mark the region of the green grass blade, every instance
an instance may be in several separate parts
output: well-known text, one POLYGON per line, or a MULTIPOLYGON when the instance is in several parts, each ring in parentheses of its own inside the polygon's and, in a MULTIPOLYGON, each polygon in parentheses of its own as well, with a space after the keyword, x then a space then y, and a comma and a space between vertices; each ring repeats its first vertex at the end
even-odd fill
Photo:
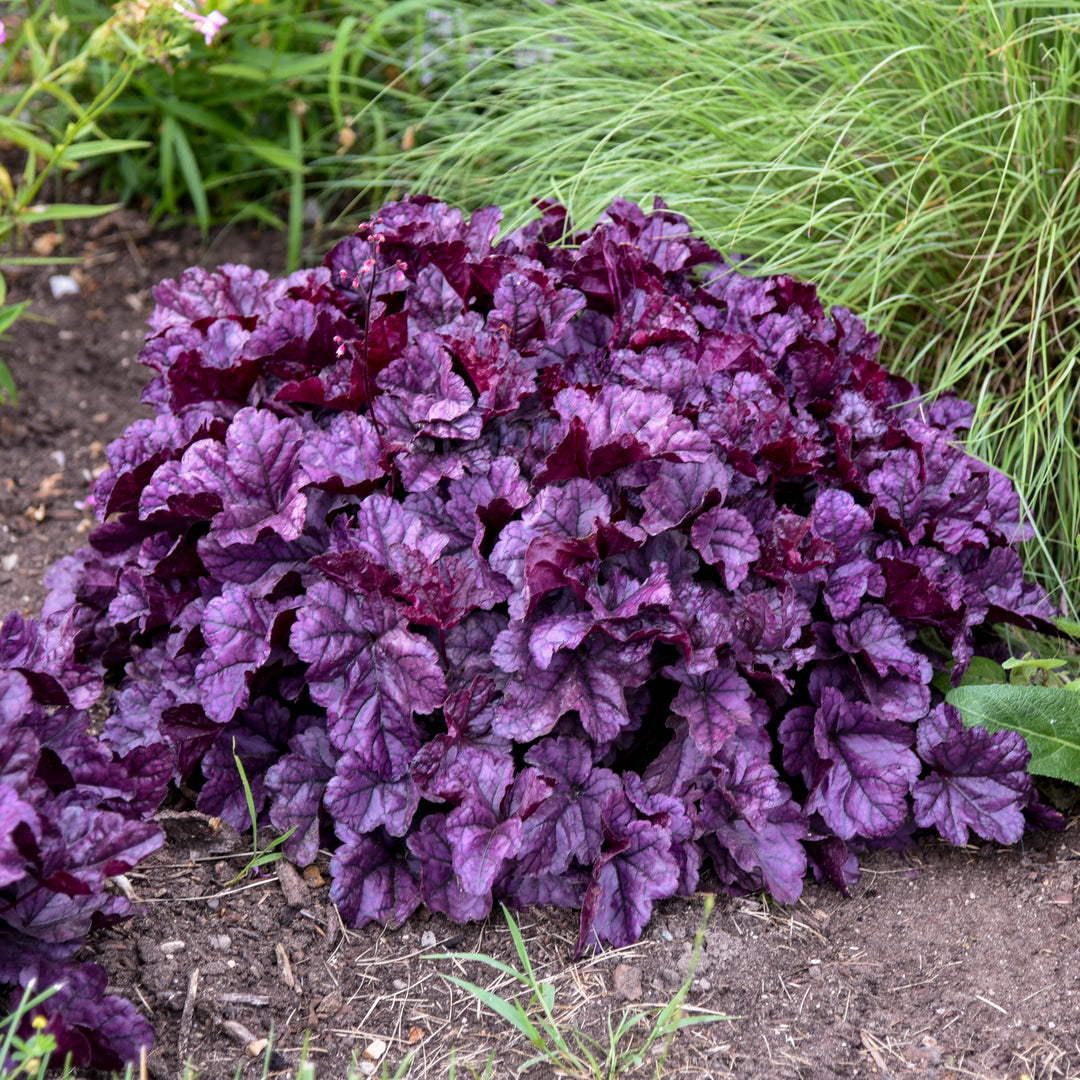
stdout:
POLYGON ((0 307, 0 334, 8 330, 30 305, 31 301, 22 301, 15 304, 0 307))
POLYGON ((94 205, 54 203, 43 204, 39 207, 28 207, 19 213, 20 220, 27 225, 49 222, 96 218, 120 209, 122 204, 94 205))
POLYGON ((539 1049, 545 1048, 545 1041, 540 1032, 528 1017, 516 999, 509 1002, 484 988, 459 977, 444 975, 445 979, 468 992, 528 1038, 531 1044, 539 1049))
POLYGON ((519 928, 506 906, 502 904, 503 915, 506 920, 518 956, 522 964, 523 969, 532 985, 536 985, 534 973, 524 940, 519 928))
POLYGON ((47 141, 33 134, 28 125, 7 117, 0 116, 0 137, 23 149, 27 150, 41 158, 47 159, 53 154, 53 146, 47 141))
POLYGON ((346 126, 346 122, 342 105, 342 76, 347 52, 349 51, 351 40, 359 24, 359 18, 349 15, 342 19, 335 34, 329 60, 327 83, 328 98, 336 129, 340 131, 346 126))
POLYGON ((204 236, 209 233, 211 219, 209 205, 199 166, 183 128, 179 123, 175 123, 172 134, 176 159, 194 207, 197 221, 204 236))
POLYGON ((305 194, 304 159, 304 147, 301 120, 295 111, 289 110, 288 119, 289 144, 293 163, 290 172, 289 205, 287 243, 287 271, 292 272, 299 268, 303 235, 305 194))
POLYGON ((150 141, 135 139, 98 139, 92 142, 78 143, 70 146, 65 153, 65 158, 73 162, 80 162, 127 152, 149 148, 153 145, 150 141))
POLYGON ((477 953, 444 953, 442 954, 425 954, 424 959, 446 959, 464 962, 474 962, 481 963, 515 979, 531 990, 534 985, 517 970, 493 957, 477 953))

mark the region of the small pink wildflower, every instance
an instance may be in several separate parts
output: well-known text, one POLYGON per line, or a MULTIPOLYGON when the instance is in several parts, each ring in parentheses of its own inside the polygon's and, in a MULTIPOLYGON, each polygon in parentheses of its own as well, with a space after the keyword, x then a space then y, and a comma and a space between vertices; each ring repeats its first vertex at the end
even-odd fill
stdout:
POLYGON ((0 20, 0 44, 3 44, 6 39, 6 29, 4 25, 2 20, 0 20))
MULTIPOLYGON (((203 34, 206 44, 210 45, 216 35, 229 20, 217 9, 205 13, 194 9, 193 0, 184 0, 185 7, 180 3, 175 3, 174 8, 178 13, 192 20, 196 25, 196 29, 203 34)), ((205 0, 199 2, 205 4, 205 0)))

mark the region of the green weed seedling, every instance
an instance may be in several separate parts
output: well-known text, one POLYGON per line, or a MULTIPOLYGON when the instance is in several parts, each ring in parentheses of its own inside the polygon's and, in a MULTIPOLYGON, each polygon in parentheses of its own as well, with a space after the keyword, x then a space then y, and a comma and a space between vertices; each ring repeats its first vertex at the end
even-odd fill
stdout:
MULTIPOLYGON (((536 976, 519 928, 504 905, 503 910, 521 966, 520 970, 482 953, 440 954, 425 958, 479 962, 517 981, 526 993, 507 999, 458 976, 443 975, 446 980, 467 991, 523 1035, 538 1053, 520 1066, 519 1073, 544 1062, 579 1080, 612 1080, 642 1066, 650 1056, 655 1056, 658 1077, 677 1033, 687 1026, 738 1019, 728 1015, 711 1013, 688 1015, 683 1008, 701 954, 705 931, 716 900, 712 895, 706 895, 702 921, 695 937, 687 978, 669 1003, 654 1014, 646 1011, 632 1012, 626 1008, 616 1023, 609 1010, 606 1041, 602 1041, 575 1029, 565 1036, 555 1014, 555 985, 536 976), (629 1036, 649 1026, 642 1042, 626 1047, 629 1036), (655 1044, 662 1043, 660 1054, 652 1054, 655 1044)), ((490 1074, 490 1058, 484 1076, 490 1074)))
POLYGON ((0 1021, 0 1032, 4 1033, 0 1044, 0 1080, 26 1080, 30 1077, 43 1080, 52 1054, 56 1051, 57 1044, 53 1036, 44 1032, 45 1018, 40 1016, 31 1021, 35 1032, 25 1040, 19 1037, 16 1033, 27 1014, 58 991, 59 986, 51 986, 39 993, 35 993, 35 986, 32 979, 11 1015, 0 1021))
MULTIPOLYGON (((483 1069, 479 1071, 470 1065, 465 1066, 473 1080, 492 1080, 495 1074, 494 1067, 496 1052, 492 1051, 486 1060, 483 1069)), ((447 1075, 449 1080, 458 1080, 458 1064, 456 1058, 456 1051, 451 1051, 447 1075)))
POLYGON ((282 851, 278 850, 295 830, 295 826, 282 835, 273 839, 263 848, 259 849, 258 836, 257 813, 251 788, 240 758, 236 751, 235 738, 233 744, 233 756, 242 783, 252 828, 253 853, 251 858, 238 875, 226 883, 226 887, 232 886, 244 878, 251 870, 258 869, 278 861, 284 857, 282 851))
POLYGON ((1019 657, 1010 658, 999 664, 985 658, 974 657, 958 688, 946 688, 946 701, 958 709, 965 727, 980 726, 992 731, 1011 730, 1023 737, 1032 756, 1026 770, 1032 774, 1080 786, 1080 656, 1076 655, 1075 641, 1080 641, 1080 625, 1063 619, 1057 621, 1057 630, 1075 640, 1068 651, 1060 650, 1065 641, 1049 641, 1035 636, 1022 641, 1039 651, 1054 652, 1051 656, 1037 656, 1029 648, 1019 657))

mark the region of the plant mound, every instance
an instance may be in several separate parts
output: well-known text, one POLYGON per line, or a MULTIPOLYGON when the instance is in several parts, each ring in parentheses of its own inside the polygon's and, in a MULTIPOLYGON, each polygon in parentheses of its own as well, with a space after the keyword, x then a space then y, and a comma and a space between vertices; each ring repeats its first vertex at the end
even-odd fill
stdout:
MULTIPOLYGON (((55 1039, 57 1062, 70 1055, 73 1065, 116 1071, 153 1041, 150 1026, 125 999, 106 994, 107 974, 98 964, 72 962, 91 928, 114 923, 132 914, 129 901, 105 890, 106 879, 126 872, 163 844, 164 833, 149 817, 159 806, 170 782, 170 759, 164 745, 148 741, 120 756, 88 734, 91 707, 103 691, 100 677, 72 659, 75 635, 70 618, 57 620, 50 628, 12 612, 0 628, 0 984, 15 987, 11 1008, 34 981, 39 991, 58 983, 62 988, 24 1016, 19 1036, 28 1037, 36 1015, 47 1020, 43 1033, 55 1039)), ((0 1073, 16 1067, 0 1053, 0 1073)))
POLYGON ((620 200, 592 230, 572 233, 559 206, 497 244, 498 209, 462 214, 424 197, 388 206, 327 256, 324 266, 279 280, 242 266, 190 271, 160 286, 142 361, 158 372, 144 396, 156 413, 113 443, 93 497, 101 523, 86 549, 52 570, 46 622, 74 611, 79 659, 119 679, 102 739, 120 757, 165 743, 175 779, 202 769, 200 808, 243 828, 248 816, 234 745, 263 821, 292 832, 284 850, 302 864, 334 833, 332 897, 349 923, 401 922, 421 904, 459 921, 484 917, 495 901, 581 908, 580 947, 636 940, 656 899, 692 893, 706 858, 723 885, 795 901, 808 868, 848 889, 866 843, 900 842, 916 827, 933 827, 949 840, 1017 840, 1036 805, 1020 736, 965 728, 941 696, 978 651, 1000 648, 992 623, 1047 629, 1053 613, 1012 547, 1026 532, 1010 482, 956 447, 973 409, 955 399, 926 400, 875 362, 876 340, 848 310, 823 311, 813 287, 785 277, 747 278, 659 203, 651 214, 620 200))

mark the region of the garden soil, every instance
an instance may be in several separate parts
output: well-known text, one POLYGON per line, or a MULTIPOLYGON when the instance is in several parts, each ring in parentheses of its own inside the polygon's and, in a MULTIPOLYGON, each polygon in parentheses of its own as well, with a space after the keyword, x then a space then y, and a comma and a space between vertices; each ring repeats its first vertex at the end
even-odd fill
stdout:
MULTIPOLYGON (((867 856, 851 898, 811 881, 794 907, 780 907, 760 896, 718 898, 683 1007, 686 1017, 717 1012, 730 1018, 685 1028, 670 1043, 654 1042, 632 1076, 775 1078, 878 1077, 1080 1078, 1080 818, 1062 833, 1033 835, 1014 848, 979 842, 957 849, 928 836, 906 852, 878 851, 867 856)), ((250 856, 252 840, 193 810, 193 793, 180 790, 160 816, 169 840, 159 853, 118 883, 136 903, 132 920, 93 936, 82 954, 107 968, 111 992, 128 996, 156 1027, 145 1075, 161 1080, 197 1075, 206 1079, 294 1075, 304 1046, 318 1078, 396 1074, 407 1057, 409 1078, 475 1075, 509 1076, 533 1055, 532 1047, 445 976, 462 976, 509 998, 516 986, 489 966, 439 955, 477 951, 516 965, 511 935, 501 912, 466 928, 420 913, 398 928, 345 929, 328 897, 328 854, 312 867, 277 866, 234 882, 250 856)), ((91 224, 68 244, 80 264, 22 271, 10 277, 11 296, 34 304, 0 349, 19 386, 19 407, 0 407, 0 607, 38 613, 46 567, 83 544, 92 522, 82 508, 110 440, 146 412, 138 397, 149 374, 135 363, 155 282, 190 265, 237 261, 283 272, 283 244, 275 234, 229 233, 207 248, 191 233, 153 233, 137 215, 123 212, 91 224), (69 274, 79 291, 54 299, 49 278, 69 274)), ((609 1018, 646 1014, 622 1047, 641 1046, 657 1008, 670 1001, 687 978, 704 906, 702 895, 659 904, 638 946, 571 962, 576 929, 573 913, 545 910, 522 912, 518 920, 535 970, 554 984, 556 1013, 568 1038, 577 1029, 607 1048, 609 1018)), ((539 1078, 566 1074, 543 1062, 526 1073, 539 1078)))

